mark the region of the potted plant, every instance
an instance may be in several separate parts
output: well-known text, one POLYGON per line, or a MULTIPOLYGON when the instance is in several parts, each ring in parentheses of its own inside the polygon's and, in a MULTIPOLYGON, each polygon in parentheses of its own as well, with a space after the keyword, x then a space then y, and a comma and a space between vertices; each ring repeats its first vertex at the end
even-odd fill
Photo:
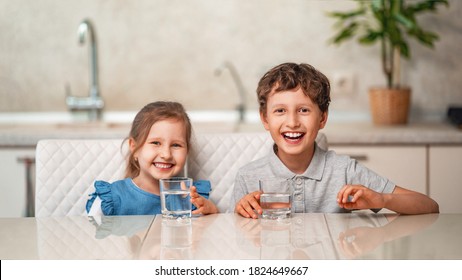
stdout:
POLYGON ((369 97, 372 117, 374 124, 403 124, 407 123, 411 94, 411 88, 401 85, 400 78, 400 57, 410 59, 409 38, 414 38, 425 46, 432 47, 438 38, 438 34, 423 29, 417 21, 417 15, 427 12, 435 12, 438 6, 443 4, 449 7, 448 0, 423 0, 419 1, 393 0, 355 0, 359 4, 356 9, 344 12, 332 12, 328 15, 337 19, 335 27, 339 29, 337 34, 332 39, 333 44, 339 44, 347 40, 357 37, 359 43, 363 45, 371 45, 379 42, 381 50, 381 63, 387 83, 385 87, 370 88, 369 97))

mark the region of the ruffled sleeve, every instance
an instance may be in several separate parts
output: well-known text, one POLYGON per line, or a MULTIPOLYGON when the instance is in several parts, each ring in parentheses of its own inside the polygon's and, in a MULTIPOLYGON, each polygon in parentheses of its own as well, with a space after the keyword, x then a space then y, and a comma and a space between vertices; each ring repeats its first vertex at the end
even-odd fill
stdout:
POLYGON ((96 198, 98 196, 101 200, 101 209, 104 215, 113 215, 114 213, 114 206, 113 197, 111 191, 111 184, 107 182, 103 181, 95 181, 94 185, 95 189, 94 193, 90 194, 90 197, 87 202, 86 206, 87 214, 90 210, 92 205, 96 198))

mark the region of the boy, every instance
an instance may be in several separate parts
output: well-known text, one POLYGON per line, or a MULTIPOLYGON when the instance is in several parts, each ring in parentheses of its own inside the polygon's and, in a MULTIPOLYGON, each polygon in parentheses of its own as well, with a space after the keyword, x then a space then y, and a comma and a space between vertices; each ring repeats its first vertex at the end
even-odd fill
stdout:
POLYGON ((318 131, 326 125, 330 100, 330 85, 327 77, 310 65, 304 64, 284 63, 268 71, 261 79, 258 85, 257 92, 261 120, 264 126, 270 133, 275 143, 268 156, 245 165, 237 173, 231 206, 236 213, 248 218, 257 218, 262 212, 259 202, 258 180, 267 176, 293 180, 293 212, 322 212, 333 213, 350 212, 355 209, 379 209, 384 208, 404 214, 439 213, 439 205, 428 196, 398 186, 363 166, 347 156, 338 155, 333 151, 325 151, 319 148, 315 141, 318 131))

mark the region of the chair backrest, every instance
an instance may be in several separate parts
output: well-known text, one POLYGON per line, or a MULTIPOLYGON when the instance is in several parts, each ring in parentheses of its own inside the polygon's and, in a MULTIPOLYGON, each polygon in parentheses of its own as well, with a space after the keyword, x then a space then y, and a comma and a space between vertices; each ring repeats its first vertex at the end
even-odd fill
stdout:
POLYGON ((236 174, 239 168, 249 162, 263 156, 269 151, 272 141, 267 133, 234 133, 224 134, 218 133, 204 137, 197 137, 193 144, 193 148, 188 159, 188 175, 196 179, 205 179, 211 181, 212 189, 210 194, 210 198, 217 206, 220 212, 224 212, 228 210, 229 203, 231 196, 236 174))
MULTIPOLYGON (((36 216, 53 216, 86 215, 85 206, 88 196, 94 189, 93 184, 96 179, 111 182, 123 178, 126 164, 126 155, 128 151, 127 143, 123 143, 122 139, 91 139, 79 140, 54 139, 38 141, 36 153, 36 216)), ((233 133, 199 134, 193 139, 186 169, 187 176, 197 179, 211 180, 212 190, 210 198, 217 206, 221 212, 227 212, 237 170, 246 163, 261 157, 270 151, 273 141, 267 132, 257 133, 233 133)), ((327 149, 327 138, 320 132, 316 141, 320 147, 327 149)))
POLYGON ((36 217, 45 216, 85 215, 85 206, 88 194, 94 191, 93 184, 95 179, 109 181, 113 181, 123 177, 125 169, 125 161, 124 154, 126 151, 126 146, 122 148, 122 139, 80 140, 53 139, 49 140, 42 140, 38 142, 36 150, 36 186, 35 213, 36 217))

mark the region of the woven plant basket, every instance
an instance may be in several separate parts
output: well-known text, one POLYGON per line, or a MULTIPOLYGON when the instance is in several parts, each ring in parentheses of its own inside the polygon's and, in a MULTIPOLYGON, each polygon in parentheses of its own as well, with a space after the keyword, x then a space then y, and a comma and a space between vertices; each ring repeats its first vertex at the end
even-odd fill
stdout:
POLYGON ((369 91, 369 99, 372 118, 374 125, 394 125, 407 124, 411 97, 411 89, 409 88, 392 89, 384 88, 371 88, 369 91))

